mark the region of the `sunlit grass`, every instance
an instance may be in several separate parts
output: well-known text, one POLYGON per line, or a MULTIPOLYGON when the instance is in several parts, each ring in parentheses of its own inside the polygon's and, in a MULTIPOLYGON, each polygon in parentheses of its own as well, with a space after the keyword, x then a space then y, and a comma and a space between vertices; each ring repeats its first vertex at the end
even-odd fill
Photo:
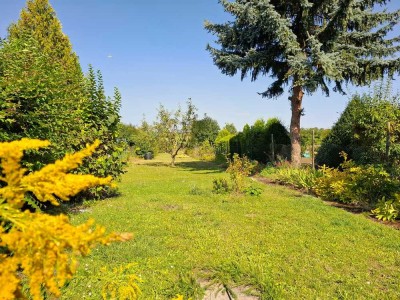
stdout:
POLYGON ((400 299, 400 241, 399 232, 394 229, 375 223, 361 215, 354 215, 327 205, 317 199, 280 186, 269 186, 253 183, 263 189, 261 197, 230 195, 216 195, 211 192, 213 178, 228 177, 221 169, 210 163, 197 162, 187 158, 177 159, 178 165, 174 168, 168 167, 169 157, 163 155, 156 160, 132 164, 120 183, 121 197, 95 203, 87 212, 72 216, 73 222, 80 223, 90 217, 113 231, 133 232, 135 237, 132 241, 97 248, 91 256, 82 260, 79 271, 80 279, 72 282, 66 289, 66 299, 99 299, 97 283, 90 280, 90 276, 106 265, 110 267, 137 261, 137 273, 141 278, 142 299, 170 299, 178 293, 202 300, 203 291, 199 283, 212 283, 225 285, 229 288, 236 286, 245 286, 261 299, 400 299))

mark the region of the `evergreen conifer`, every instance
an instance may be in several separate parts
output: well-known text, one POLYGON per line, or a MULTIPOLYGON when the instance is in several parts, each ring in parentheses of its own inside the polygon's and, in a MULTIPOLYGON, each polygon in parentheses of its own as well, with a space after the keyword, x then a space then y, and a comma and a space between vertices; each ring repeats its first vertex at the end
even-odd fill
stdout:
POLYGON ((298 166, 300 162, 301 147, 300 142, 300 118, 303 113, 302 103, 304 93, 312 93, 320 89, 328 96, 332 84, 334 91, 344 93, 343 84, 367 85, 372 81, 398 72, 400 65, 400 58, 393 57, 400 49, 398 36, 389 38, 388 34, 400 20, 400 10, 393 12, 378 10, 391 0, 240 0, 233 1, 221 0, 224 9, 233 16, 235 20, 220 24, 205 23, 205 28, 218 37, 216 43, 220 45, 219 49, 208 45, 207 48, 213 58, 215 64, 224 74, 232 76, 239 72, 242 80, 248 75, 255 81, 260 75, 268 75, 276 79, 261 96, 270 98, 280 96, 284 91, 284 86, 290 86, 292 94, 290 98, 292 112, 290 129, 292 153, 291 157, 293 165, 298 166))

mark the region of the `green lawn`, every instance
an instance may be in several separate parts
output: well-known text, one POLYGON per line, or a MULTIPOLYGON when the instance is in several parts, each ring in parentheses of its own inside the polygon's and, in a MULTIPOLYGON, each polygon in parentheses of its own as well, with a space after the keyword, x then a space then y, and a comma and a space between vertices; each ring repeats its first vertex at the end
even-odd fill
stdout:
POLYGON ((261 299, 400 299, 400 240, 399 231, 372 221, 361 215, 357 215, 326 205, 320 200, 280 186, 270 186, 254 183, 263 188, 261 197, 229 195, 216 195, 211 192, 213 178, 228 176, 213 164, 179 159, 177 167, 172 168, 152 160, 147 164, 131 164, 120 185, 121 196, 96 203, 85 212, 71 215, 73 223, 80 223, 89 218, 94 218, 111 231, 133 232, 135 237, 131 241, 98 247, 89 257, 82 259, 78 272, 79 280, 74 280, 66 289, 65 299, 99 299, 99 289, 97 282, 89 279, 103 266, 113 267, 133 262, 137 263, 136 273, 144 280, 140 285, 143 293, 141 299, 170 299, 178 293, 202 300, 203 291, 198 282, 221 284, 231 288, 237 286, 246 287, 261 299))

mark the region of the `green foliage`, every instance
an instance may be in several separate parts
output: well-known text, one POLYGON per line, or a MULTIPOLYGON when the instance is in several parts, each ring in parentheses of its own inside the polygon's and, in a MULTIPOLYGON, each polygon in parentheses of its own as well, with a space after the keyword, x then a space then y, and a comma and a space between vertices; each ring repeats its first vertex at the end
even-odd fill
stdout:
POLYGON ((190 156, 197 159, 205 161, 210 161, 214 160, 216 156, 215 153, 215 149, 210 143, 207 139, 201 143, 201 145, 195 147, 187 150, 186 153, 190 156))
POLYGON ((263 169, 259 172, 260 175, 264 177, 269 177, 277 172, 278 168, 277 167, 276 168, 277 164, 267 163, 263 169))
POLYGON ((235 127, 233 123, 226 123, 224 127, 219 131, 215 141, 215 145, 217 158, 221 159, 225 159, 226 155, 233 153, 230 149, 230 141, 237 133, 236 127, 235 127))
POLYGON ((252 170, 256 164, 250 161, 246 156, 242 157, 241 158, 236 152, 230 160, 228 157, 228 167, 226 171, 230 176, 232 186, 232 190, 236 192, 242 192, 245 187, 245 178, 250 175, 252 170))
POLYGON ((148 123, 143 119, 141 125, 136 128, 136 132, 132 136, 132 141, 135 150, 135 154, 141 157, 143 157, 146 153, 150 152, 156 155, 159 151, 159 146, 160 148, 159 142, 157 136, 156 128, 148 123))
POLYGON ((231 191, 231 189, 227 180, 223 178, 217 178, 213 179, 213 193, 218 194, 223 194, 227 193, 231 191))
POLYGON ((69 78, 69 84, 80 84, 82 75, 77 55, 73 52, 71 44, 68 37, 62 32, 62 26, 48 0, 28 0, 25 7, 21 12, 19 20, 15 24, 11 24, 8 29, 8 40, 19 39, 26 36, 30 36, 37 41, 42 52, 52 58, 53 62, 62 67, 69 78))
POLYGON ((234 124, 232 123, 226 123, 222 130, 225 130, 231 134, 237 134, 237 130, 234 124))
POLYGON ((252 159, 264 163, 270 161, 275 161, 277 155, 286 157, 289 155, 290 139, 287 130, 277 118, 272 118, 265 122, 262 118, 256 121, 253 126, 245 125, 242 132, 233 137, 229 140, 230 144, 230 154, 237 153, 240 155, 245 155, 252 159), (274 147, 274 157, 272 157, 272 137, 273 135, 274 147))
POLYGON ((314 190, 316 182, 318 178, 322 177, 323 173, 317 170, 313 170, 313 169, 309 167, 295 168, 289 165, 285 166, 279 167, 273 173, 269 171, 267 173, 272 173, 271 177, 277 181, 282 183, 291 185, 297 188, 303 189, 308 192, 312 192, 314 190))
POLYGON ((226 171, 230 176, 230 184, 226 179, 222 178, 217 178, 213 180, 213 192, 217 194, 221 194, 226 193, 232 191, 236 193, 250 193, 250 195, 253 191, 256 195, 258 192, 257 188, 250 187, 247 191, 246 179, 251 173, 256 166, 258 162, 252 162, 245 156, 241 158, 236 152, 231 159, 227 156, 228 169, 227 167, 226 171))
MULTIPOLYGON (((9 35, 0 45, 0 141, 10 141, 26 137, 50 140, 53 146, 43 151, 29 151, 24 158, 24 166, 30 171, 38 170, 45 164, 51 163, 69 153, 82 149, 88 144, 99 138, 102 143, 93 156, 87 159, 77 172, 99 176, 111 176, 116 180, 122 172, 125 164, 120 158, 125 146, 118 137, 120 118, 119 111, 121 103, 121 95, 116 89, 113 99, 106 97, 101 74, 89 67, 89 75, 85 78, 82 73, 77 56, 73 51, 68 38, 61 30, 61 24, 47 0, 29 0, 26 7, 21 13, 19 21, 9 27, 9 35)), ((106 196, 111 194, 101 187, 84 196, 106 196)))
POLYGON ((193 123, 192 132, 192 145, 195 146, 201 145, 205 143, 206 141, 213 146, 220 130, 220 128, 217 121, 213 119, 205 114, 203 119, 199 120, 197 120, 193 123))
POLYGON ((135 137, 138 133, 139 129, 138 129, 134 126, 130 124, 127 124, 121 123, 119 127, 119 132, 118 134, 120 139, 130 147, 133 147, 135 144, 135 137))
POLYGON ((398 193, 395 200, 391 200, 387 201, 384 197, 379 201, 375 209, 371 211, 375 216, 378 219, 383 221, 387 221, 391 222, 396 220, 399 216, 400 210, 400 196, 398 193))
POLYGON ((358 166, 352 161, 347 160, 347 156, 343 154, 344 160, 339 169, 324 167, 321 169, 323 176, 316 181, 315 190, 318 195, 324 199, 346 203, 353 203, 360 204, 366 207, 371 208, 375 207, 376 203, 380 200, 384 198, 389 200, 393 199, 400 188, 400 183, 397 178, 392 178, 386 170, 382 166, 376 165, 372 165, 358 166))
MULTIPOLYGON (((119 112, 121 104, 121 94, 117 88, 114 89, 114 98, 106 97, 103 83, 101 71, 94 72, 93 68, 89 65, 89 71, 85 83, 86 100, 82 115, 84 122, 84 133, 83 141, 89 143, 93 140, 99 139, 102 143, 91 158, 87 159, 78 171, 85 174, 94 174, 97 176, 111 176, 115 179, 119 179, 120 175, 124 173, 124 169, 126 164, 122 157, 126 145, 123 140, 119 138, 120 124, 120 117, 119 112)), ((108 188, 101 188, 91 189, 81 196, 92 198, 103 198, 115 194, 115 190, 108 188)))
POLYGON ((0 140, 5 141, 16 140, 25 137, 46 139, 52 141, 53 147, 41 152, 32 152, 26 158, 26 166, 30 170, 35 170, 46 164, 62 157, 67 151, 71 152, 80 148, 82 133, 83 122, 81 114, 82 108, 81 102, 78 97, 79 93, 73 85, 66 84, 68 77, 64 69, 47 54, 41 51, 37 41, 27 35, 3 42, 0 49, 0 106, 2 110, 0 121, 0 140), (44 164, 37 164, 38 160, 44 164))
POLYGON ((314 139, 315 149, 317 150, 321 144, 324 139, 329 135, 330 131, 330 129, 317 128, 301 128, 301 150, 303 155, 306 151, 311 152, 312 144, 312 133, 314 130, 314 139))
POLYGON ((181 149, 185 148, 189 144, 191 137, 193 125, 197 117, 196 112, 196 107, 192 104, 191 99, 188 99, 186 111, 182 111, 181 106, 175 111, 169 111, 161 105, 158 110, 157 120, 154 125, 158 142, 161 150, 165 151, 171 155, 171 165, 174 165, 176 156, 181 149))
POLYGON ((346 1, 318 1, 254 0, 250 1, 240 0, 233 1, 223 0, 221 3, 225 11, 231 15, 231 20, 221 24, 205 23, 205 28, 217 38, 215 42, 219 47, 207 46, 215 64, 224 75, 233 76, 239 73, 242 80, 247 77, 254 81, 261 77, 268 76, 275 79, 265 91, 260 93, 263 97, 274 98, 281 96, 288 85, 291 89, 292 97, 290 97, 292 112, 291 124, 292 156, 292 163, 300 165, 300 119, 303 112, 302 101, 304 93, 311 94, 319 89, 328 97, 333 85, 333 91, 344 94, 343 84, 368 85, 374 80, 390 75, 399 70, 398 47, 398 34, 393 37, 388 35, 400 21, 399 11, 390 12, 375 9, 377 5, 384 6, 390 1, 374 0, 346 1))
POLYGON ((342 160, 339 153, 342 151, 348 153, 348 157, 353 160, 358 164, 381 164, 388 163, 391 165, 400 163, 400 104, 398 96, 390 96, 390 83, 386 86, 382 83, 372 94, 354 95, 346 108, 328 136, 324 139, 316 157, 316 162, 320 165, 326 165, 332 167, 338 167, 342 160), (389 151, 387 154, 387 145, 389 151), (386 92, 382 92, 383 88, 386 92))
POLYGON ((225 129, 222 129, 218 134, 218 135, 215 142, 215 147, 217 156, 225 158, 225 156, 229 154, 230 152, 230 139, 234 137, 236 135, 229 133, 229 131, 225 129))
POLYGON ((243 190, 246 195, 253 196, 259 196, 261 195, 263 190, 259 187, 252 185, 251 185, 247 187, 243 190))
MULTIPOLYGON (((111 200, 100 201, 91 206, 89 211, 71 215, 72 222, 77 224, 92 217, 112 231, 129 231, 135 234, 134 240, 105 247, 98 247, 89 258, 82 259, 78 267, 83 280, 71 282, 65 289, 68 294, 64 299, 102 299, 94 293, 101 291, 83 276, 87 264, 93 275, 106 265, 110 267, 124 265, 128 262, 138 262, 135 273, 144 281, 139 285, 142 292, 140 299, 170 299, 169 295, 173 292, 182 294, 187 291, 192 299, 203 299, 203 291, 191 284, 190 275, 207 290, 207 295, 213 295, 223 282, 236 293, 238 299, 247 299, 243 293, 238 293, 235 287, 242 291, 247 289, 257 299, 340 299, 347 294, 347 299, 399 299, 400 274, 397 265, 399 261, 399 231, 377 223, 361 215, 355 215, 328 205, 313 197, 306 195, 299 198, 299 192, 277 185, 267 185, 260 197, 211 193, 212 178, 229 178, 226 174, 217 172, 219 166, 211 162, 202 162, 186 157, 177 159, 177 168, 168 168, 169 156, 164 153, 151 162, 130 165, 120 184, 121 195, 111 200), (202 195, 188 193, 194 186, 209 193, 202 195), (305 262, 313 267, 305 267, 305 262), (250 203, 244 199, 252 199, 250 203), (212 282, 217 286, 209 286, 212 282)), ((226 294, 218 296, 227 298, 226 294)))

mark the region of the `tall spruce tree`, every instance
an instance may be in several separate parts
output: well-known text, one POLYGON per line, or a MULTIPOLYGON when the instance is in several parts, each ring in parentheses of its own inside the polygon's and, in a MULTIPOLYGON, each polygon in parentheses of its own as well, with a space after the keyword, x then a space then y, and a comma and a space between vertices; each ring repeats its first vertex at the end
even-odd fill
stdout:
POLYGON ((399 23, 400 11, 390 12, 378 9, 391 1, 389 0, 238 0, 233 2, 226 0, 219 0, 225 10, 233 16, 235 20, 220 24, 205 23, 205 28, 218 37, 216 43, 220 45, 220 49, 208 45, 207 48, 213 58, 215 64, 224 74, 232 76, 240 72, 242 81, 248 74, 254 81, 261 75, 268 75, 276 79, 261 96, 271 98, 282 95, 286 86, 291 87, 291 118, 290 131, 292 152, 291 157, 293 165, 298 166, 301 158, 300 129, 300 119, 303 112, 302 104, 304 92, 310 94, 320 89, 328 96, 332 85, 334 91, 344 94, 343 84, 365 85, 386 75, 392 75, 400 69, 400 59, 395 56, 400 49, 400 36, 388 38, 388 34, 399 23))

